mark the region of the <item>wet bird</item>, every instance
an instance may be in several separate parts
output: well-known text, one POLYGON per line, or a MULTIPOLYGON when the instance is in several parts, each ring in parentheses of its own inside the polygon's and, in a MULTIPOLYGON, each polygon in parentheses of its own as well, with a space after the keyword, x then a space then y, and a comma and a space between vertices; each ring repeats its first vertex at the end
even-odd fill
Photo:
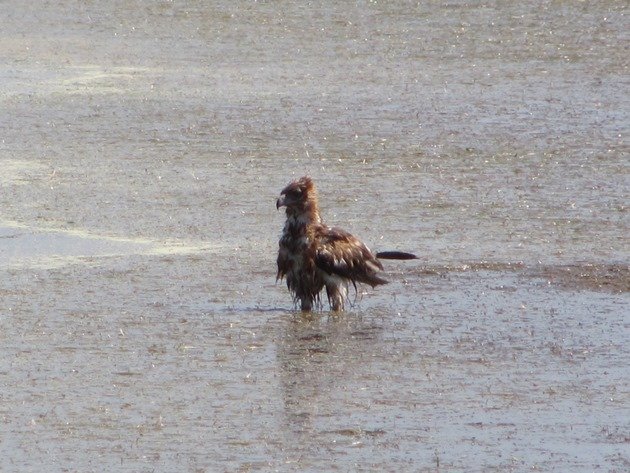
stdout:
POLYGON ((330 307, 334 311, 343 311, 350 282, 356 288, 357 282, 368 284, 373 287, 388 283, 379 273, 384 269, 379 259, 415 259, 416 255, 397 251, 390 251, 373 254, 369 248, 356 237, 344 230, 325 225, 321 219, 316 188, 311 177, 305 176, 288 184, 282 191, 276 203, 276 208, 286 207, 286 221, 279 243, 277 281, 286 278, 287 287, 303 311, 311 311, 314 305, 320 301, 320 292, 325 288, 330 307))

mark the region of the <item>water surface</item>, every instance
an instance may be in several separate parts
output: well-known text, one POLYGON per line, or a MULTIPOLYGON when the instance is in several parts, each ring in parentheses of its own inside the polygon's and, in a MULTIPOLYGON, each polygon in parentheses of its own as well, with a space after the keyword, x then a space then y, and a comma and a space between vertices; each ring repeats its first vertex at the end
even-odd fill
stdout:
POLYGON ((172 471, 626 471, 630 465, 629 326, 628 109, 627 2, 444 3, 368 2, 344 4, 162 2, 87 4, 65 1, 47 5, 11 4, 3 9, 0 76, 0 379, 1 471, 172 471), (310 317, 297 313, 283 284, 275 284, 275 252, 284 217, 273 206, 278 192, 291 178, 308 173, 318 182, 324 220, 358 234, 372 249, 416 251, 419 260, 385 264, 390 285, 351 294, 351 310, 339 317, 322 310, 310 317))

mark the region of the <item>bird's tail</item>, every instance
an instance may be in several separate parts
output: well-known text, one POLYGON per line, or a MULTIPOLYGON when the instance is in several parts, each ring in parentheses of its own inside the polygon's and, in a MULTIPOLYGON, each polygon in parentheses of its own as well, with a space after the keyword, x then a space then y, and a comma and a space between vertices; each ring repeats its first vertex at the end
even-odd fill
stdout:
POLYGON ((384 251, 382 252, 377 252, 376 257, 380 259, 387 259, 404 260, 417 259, 417 256, 411 253, 404 252, 398 251, 384 251))

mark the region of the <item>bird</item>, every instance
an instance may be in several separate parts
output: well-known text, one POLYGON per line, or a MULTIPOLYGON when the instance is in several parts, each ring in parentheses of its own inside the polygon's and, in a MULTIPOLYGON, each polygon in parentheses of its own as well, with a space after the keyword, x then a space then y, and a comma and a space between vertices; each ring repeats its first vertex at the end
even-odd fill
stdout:
POLYGON ((416 259, 415 254, 398 251, 386 251, 375 254, 359 239, 345 230, 335 227, 330 227, 323 223, 320 213, 317 190, 312 178, 307 175, 289 183, 281 192, 276 202, 277 210, 285 206, 286 220, 279 242, 276 282, 284 279, 296 305, 299 301, 300 309, 305 312, 312 311, 314 306, 321 305, 320 293, 325 289, 330 308, 335 312, 343 311, 350 283, 357 289, 357 283, 364 283, 374 287, 388 283, 379 273, 384 269, 379 259, 416 259))

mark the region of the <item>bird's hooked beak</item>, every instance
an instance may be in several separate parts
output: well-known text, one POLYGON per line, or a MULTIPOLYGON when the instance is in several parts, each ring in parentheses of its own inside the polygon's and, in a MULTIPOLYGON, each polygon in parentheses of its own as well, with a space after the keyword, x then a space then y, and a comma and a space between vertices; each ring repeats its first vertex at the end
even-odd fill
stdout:
POLYGON ((278 211, 281 207, 286 206, 286 195, 282 195, 277 199, 276 203, 276 207, 278 211))

